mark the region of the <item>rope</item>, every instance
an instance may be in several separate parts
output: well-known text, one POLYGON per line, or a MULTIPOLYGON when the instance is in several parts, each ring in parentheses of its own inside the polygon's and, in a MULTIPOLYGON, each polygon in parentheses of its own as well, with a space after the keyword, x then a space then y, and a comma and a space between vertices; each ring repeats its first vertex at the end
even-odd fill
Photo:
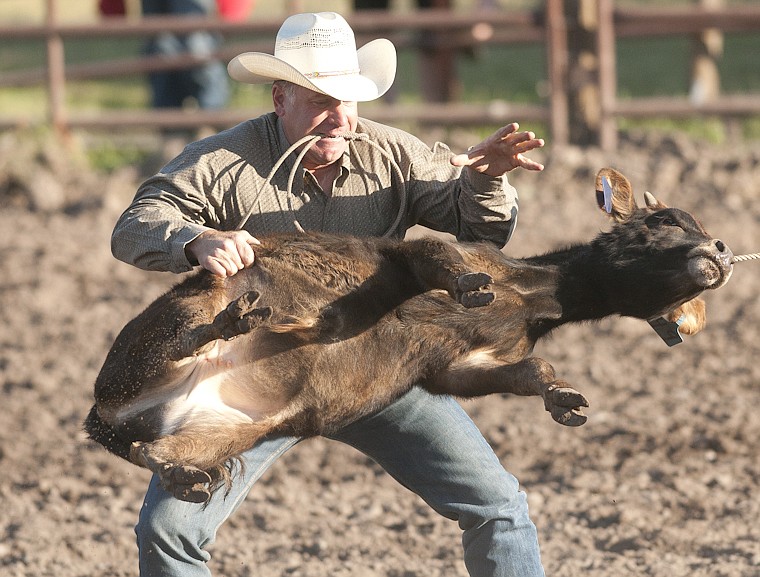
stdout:
MULTIPOLYGON (((291 153, 305 142, 310 141, 309 146, 305 146, 303 150, 308 150, 312 142, 322 137, 318 135, 307 135, 289 147, 280 157, 271 170, 261 187, 271 184, 271 181, 277 171, 291 153)), ((255 204, 252 204, 248 211, 241 220, 236 229, 241 230, 252 215, 255 209, 255 204)), ((289 181, 288 190, 289 195, 291 191, 290 185, 292 181, 289 181)), ((302 157, 303 153, 299 157, 299 162, 302 157)), ((298 162, 297 161, 294 168, 298 166, 298 162)))
MULTIPOLYGON (((403 173, 393 157, 377 143, 372 141, 365 133, 347 132, 337 135, 348 140, 365 142, 376 149, 385 158, 389 161, 394 172, 398 179, 400 188, 400 199, 399 210, 394 221, 382 236, 386 237, 391 236, 402 220, 406 203, 406 188, 403 173)), ((271 180, 290 154, 300 146, 307 143, 299 153, 289 175, 287 186, 287 195, 292 195, 292 187, 299 165, 312 144, 324 136, 318 135, 307 135, 289 147, 280 157, 271 170, 264 182, 263 186, 271 185, 271 180)), ((731 262, 736 263, 760 259, 760 253, 752 253, 743 255, 735 255, 731 262)), ((236 229, 241 230, 252 214, 255 208, 255 203, 247 212, 236 229)), ((299 232, 305 231, 294 217, 294 225, 299 232)))
MULTIPOLYGON (((337 135, 347 140, 360 141, 365 142, 376 149, 385 158, 389 161, 394 172, 398 179, 400 188, 399 192, 400 198, 399 209, 394 221, 382 236, 387 237, 392 235, 399 225, 403 217, 406 205, 406 186, 402 171, 392 156, 377 143, 369 139, 368 135, 361 133, 347 132, 337 135)), ((322 135, 307 135, 292 145, 282 154, 269 173, 262 186, 271 185, 271 181, 276 173, 288 157, 300 146, 306 143, 298 155, 289 174, 287 189, 290 211, 294 212, 290 203, 290 196, 292 192, 292 187, 299 165, 313 143, 322 138, 322 135)), ((242 229, 253 213, 256 204, 252 205, 237 226, 237 230, 242 229)), ((299 232, 305 231, 294 217, 294 225, 299 232)))
POLYGON ((750 253, 752 254, 739 255, 735 255, 732 260, 732 263, 741 262, 752 260, 760 259, 760 253, 750 253))

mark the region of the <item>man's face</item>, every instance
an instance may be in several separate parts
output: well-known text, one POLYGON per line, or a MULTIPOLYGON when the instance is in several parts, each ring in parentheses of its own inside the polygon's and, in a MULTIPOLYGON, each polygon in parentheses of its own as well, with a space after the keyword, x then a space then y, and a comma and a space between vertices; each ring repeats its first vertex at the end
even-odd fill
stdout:
POLYGON ((297 85, 292 85, 292 93, 285 89, 282 85, 275 83, 272 92, 275 111, 281 121, 286 137, 291 144, 308 135, 317 135, 326 136, 313 144, 303 160, 304 167, 311 170, 325 166, 339 160, 349 144, 342 138, 330 138, 335 135, 356 129, 358 114, 356 102, 342 101, 297 85))

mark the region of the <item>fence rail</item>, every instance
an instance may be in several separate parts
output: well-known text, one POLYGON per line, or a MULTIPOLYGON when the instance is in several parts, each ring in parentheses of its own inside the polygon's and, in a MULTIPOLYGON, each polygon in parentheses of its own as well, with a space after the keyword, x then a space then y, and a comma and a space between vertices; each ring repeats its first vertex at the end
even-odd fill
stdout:
POLYGON ((604 150, 617 148, 618 136, 618 119, 623 118, 644 118, 665 117, 682 119, 709 116, 725 118, 739 118, 760 114, 760 94, 736 95, 720 95, 697 100, 686 97, 667 97, 624 99, 617 99, 617 78, 614 55, 616 39, 624 37, 644 37, 674 35, 698 35, 710 30, 718 30, 722 32, 760 32, 760 5, 735 6, 716 8, 697 6, 635 8, 614 8, 614 0, 598 0, 598 24, 597 47, 599 58, 599 120, 598 142, 604 150))
MULTIPOLYGON (((206 18, 156 16, 139 20, 121 19, 108 19, 96 25, 57 23, 55 19, 55 0, 48 0, 48 21, 42 26, 0 28, 0 36, 21 39, 47 39, 48 59, 46 68, 5 73, 0 80, 0 86, 22 86, 46 83, 50 94, 49 111, 50 122, 60 131, 73 127, 98 128, 140 126, 171 127, 189 127, 201 125, 224 126, 263 111, 217 111, 199 110, 189 114, 178 111, 151 110, 129 111, 109 110, 107 114, 74 114, 64 109, 64 80, 80 80, 119 75, 188 67, 215 58, 226 60, 243 51, 271 51, 274 37, 281 23, 280 19, 259 19, 250 22, 232 23, 206 18), (266 35, 270 40, 266 42, 227 44, 221 50, 207 58, 187 56, 174 58, 146 57, 68 65, 64 64, 63 41, 75 38, 120 37, 147 37, 167 30, 184 33, 200 30, 218 31, 228 35, 266 35)), ((414 44, 414 34, 423 31, 445 32, 451 44, 471 46, 479 42, 473 38, 472 30, 475 25, 486 25, 487 42, 543 42, 547 28, 541 20, 543 15, 535 12, 493 13, 486 19, 484 15, 427 11, 412 14, 376 13, 355 13, 349 19, 360 45, 377 36, 389 37, 400 49, 414 44), (506 30, 517 32, 507 37, 506 30)), ((547 121, 550 108, 543 106, 499 106, 483 107, 461 103, 444 105, 431 103, 423 106, 377 106, 373 108, 372 118, 389 122, 407 120, 434 123, 478 124, 484 121, 498 123, 509 121, 507 114, 520 114, 522 119, 547 121)), ((0 118, 0 127, 16 126, 24 122, 11 118, 0 118)), ((550 4, 559 4, 558 0, 549 0, 550 4)))
POLYGON ((613 10, 615 33, 617 37, 638 37, 685 34, 695 34, 707 29, 716 29, 726 32, 752 32, 760 30, 760 7, 756 5, 737 5, 719 9, 706 7, 698 6, 665 7, 651 6, 646 8, 638 7, 620 7, 613 10))
MULTIPOLYGON (((646 98, 622 100, 617 98, 616 43, 619 38, 671 35, 695 35, 715 29, 725 32, 760 32, 760 5, 733 6, 717 9, 696 6, 631 8, 615 8, 613 0, 575 0, 574 4, 563 0, 545 0, 542 10, 453 12, 432 10, 400 14, 391 12, 355 13, 348 18, 360 44, 379 36, 390 38, 399 48, 414 47, 416 35, 423 31, 444 33, 452 45, 537 43, 545 46, 549 95, 545 103, 537 105, 452 103, 413 105, 373 105, 370 117, 383 122, 415 121, 420 123, 474 125, 487 123, 502 124, 515 120, 547 122, 554 145, 570 143, 570 122, 579 112, 571 107, 573 89, 568 80, 577 56, 570 47, 581 26, 568 5, 591 4, 596 18, 592 31, 598 69, 590 76, 598 99, 598 121, 590 127, 603 148, 614 148, 617 143, 617 122, 622 118, 717 116, 727 118, 760 114, 760 95, 725 96, 697 104, 686 98, 646 98)), ((47 0, 47 17, 44 25, 0 27, 0 36, 7 39, 43 39, 48 47, 46 68, 6 72, 0 79, 0 86, 47 85, 49 100, 49 122, 62 133, 75 126, 88 129, 149 126, 160 127, 228 126, 264 111, 250 110, 194 111, 138 110, 72 114, 65 106, 65 83, 70 81, 188 67, 208 60, 187 56, 172 59, 144 57, 66 65, 64 55, 64 42, 76 38, 121 37, 148 37, 167 30, 182 33, 209 29, 233 36, 265 36, 273 40, 228 44, 211 57, 226 60, 243 51, 270 51, 281 19, 263 19, 234 23, 209 18, 147 17, 138 20, 111 18, 93 25, 61 23, 56 20, 57 0, 47 0)), ((0 129, 24 125, 24 119, 0 117, 0 129)))

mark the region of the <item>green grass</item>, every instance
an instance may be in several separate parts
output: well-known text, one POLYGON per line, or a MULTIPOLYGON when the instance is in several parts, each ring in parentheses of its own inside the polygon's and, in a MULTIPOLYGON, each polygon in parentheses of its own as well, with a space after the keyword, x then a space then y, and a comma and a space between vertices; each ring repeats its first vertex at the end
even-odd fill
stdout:
MULTIPOLYGON (((624 97, 666 96, 686 95, 689 91, 691 47, 689 38, 679 36, 675 37, 623 39, 618 42, 617 51, 618 95, 624 97)), ((760 51, 760 34, 726 34, 725 38, 724 53, 719 63, 723 93, 739 93, 760 92, 760 67, 756 58, 760 51)))

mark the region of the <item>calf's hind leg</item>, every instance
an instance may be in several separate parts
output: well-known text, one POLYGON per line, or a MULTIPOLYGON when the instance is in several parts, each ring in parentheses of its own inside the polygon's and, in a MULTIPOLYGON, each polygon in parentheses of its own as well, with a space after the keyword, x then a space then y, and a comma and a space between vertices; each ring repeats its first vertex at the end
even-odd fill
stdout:
POLYGON ((230 465, 236 456, 252 447, 274 428, 264 422, 225 425, 220 423, 200 426, 187 426, 176 433, 150 442, 133 442, 130 454, 130 461, 154 472, 159 477, 162 487, 176 498, 185 501, 200 503, 208 501, 212 494, 223 485, 229 487, 231 482, 230 465))

